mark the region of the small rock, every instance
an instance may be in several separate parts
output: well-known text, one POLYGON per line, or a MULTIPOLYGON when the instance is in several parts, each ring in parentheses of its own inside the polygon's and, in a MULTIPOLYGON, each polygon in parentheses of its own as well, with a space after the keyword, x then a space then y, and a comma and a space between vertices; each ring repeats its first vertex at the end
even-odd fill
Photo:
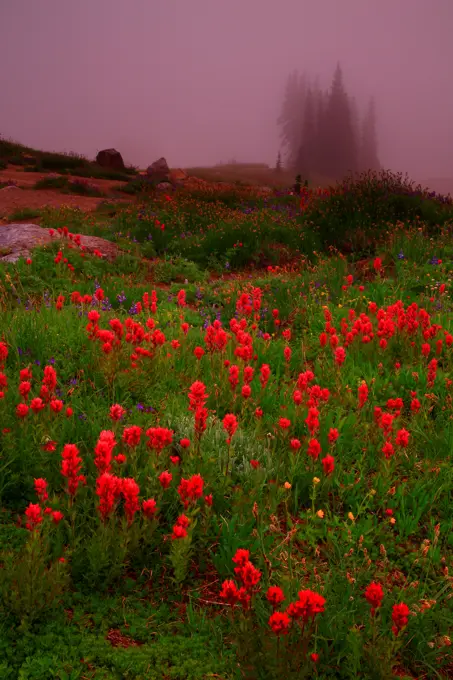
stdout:
POLYGON ((162 157, 153 163, 147 168, 146 173, 148 179, 156 182, 157 183, 167 181, 169 181, 170 177, 170 170, 167 163, 166 159, 162 157))
POLYGON ((102 167, 117 170, 125 170, 124 162, 120 152, 113 148, 109 149, 106 149, 99 151, 96 157, 96 163, 102 167))

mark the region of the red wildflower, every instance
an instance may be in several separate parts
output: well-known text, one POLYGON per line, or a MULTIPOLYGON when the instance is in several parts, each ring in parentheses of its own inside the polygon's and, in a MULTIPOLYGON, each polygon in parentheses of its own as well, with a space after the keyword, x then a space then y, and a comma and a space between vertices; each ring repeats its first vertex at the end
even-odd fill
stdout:
POLYGON ((239 567, 241 567, 245 565, 249 560, 250 555, 249 551, 245 549, 239 548, 236 552, 234 557, 232 559, 233 563, 234 563, 239 567))
POLYGON ((237 429, 238 425, 237 419, 234 414, 226 414, 223 420, 223 426, 229 437, 231 439, 237 429))
POLYGON ((56 511, 52 511, 52 523, 56 525, 57 525, 62 521, 64 517, 63 513, 57 510, 56 511))
POLYGON ((47 486, 47 481, 42 478, 34 479, 34 488, 40 502, 43 503, 48 499, 47 486))
POLYGON ((288 634, 291 623, 291 620, 288 614, 280 612, 275 612, 269 617, 268 623, 271 628, 276 635, 284 635, 288 634))
POLYGON ((99 509, 103 522, 110 516, 113 511, 115 503, 121 489, 121 480, 108 472, 105 472, 99 476, 96 481, 96 493, 99 498, 99 509))
POLYGON ((149 519, 153 519, 157 511, 157 505, 155 500, 153 499, 150 499, 143 501, 142 506, 143 514, 149 519))
POLYGON ((184 449, 186 449, 190 447, 190 441, 188 438, 184 438, 180 440, 180 446, 184 449))
POLYGON ((125 427, 123 431, 122 439, 125 444, 130 447, 136 447, 140 442, 142 430, 138 425, 132 425, 134 426, 125 427))
POLYGON ((375 582, 371 582, 364 591, 364 595, 367 601, 371 606, 371 615, 374 616, 375 610, 381 606, 384 595, 384 592, 381 584, 375 582))
POLYGON ((397 446, 406 447, 408 446, 410 434, 407 430, 403 428, 397 431, 396 438, 395 442, 397 446))
POLYGON ((250 465, 251 465, 253 469, 258 469, 260 466, 260 464, 258 460, 253 459, 251 460, 250 461, 250 465))
POLYGON ((52 393, 55 389, 57 381, 56 370, 51 366, 49 365, 44 367, 44 376, 42 382, 49 390, 52 393))
POLYGON ((327 455, 327 456, 323 458, 321 462, 323 466, 325 476, 326 475, 330 475, 334 470, 335 465, 334 462, 334 457, 330 455, 327 455))
POLYGON ((125 478, 121 480, 121 491, 124 498, 124 509, 129 525, 132 523, 134 515, 139 509, 139 503, 138 499, 139 491, 139 486, 133 478, 125 478))
POLYGON ((289 419, 282 417, 279 420, 278 425, 282 431, 284 431, 291 427, 291 422, 289 419))
POLYGON ((235 572, 242 581, 246 589, 249 590, 258 584, 261 578, 261 573, 249 560, 242 566, 235 568, 235 572))
POLYGON ((390 459, 394 454, 394 448, 391 442, 390 441, 386 441, 382 448, 382 452, 384 453, 386 459, 390 459))
POLYGON ((160 474, 159 479, 160 484, 163 489, 167 489, 170 485, 172 480, 172 475, 169 471, 165 471, 160 474))
POLYGON ((339 436, 339 432, 338 429, 334 428, 330 428, 328 435, 328 440, 331 444, 335 443, 339 436))
POLYGON ((318 431, 320 425, 319 420, 319 412, 317 408, 313 407, 308 409, 308 414, 305 420, 305 424, 306 423, 309 431, 312 436, 318 431))
POLYGON ((229 375, 228 379, 231 387, 234 391, 239 382, 239 369, 237 365, 232 365, 230 366, 229 367, 229 375))
POLYGON ((188 527, 190 523, 190 519, 184 514, 181 514, 177 519, 176 524, 185 528, 187 528, 188 527))
POLYGON ((429 354, 431 350, 429 343, 423 343, 421 348, 421 352, 423 356, 427 357, 429 354))
POLYGON ((193 353, 195 357, 199 360, 200 360, 205 353, 204 349, 202 347, 198 346, 194 349, 193 353))
POLYGON ((172 540, 178 540, 187 537, 188 533, 186 529, 178 524, 176 524, 173 528, 172 536, 172 540))
POLYGON ((116 445, 115 436, 113 432, 108 430, 105 430, 100 433, 94 452, 96 457, 94 461, 99 473, 109 472, 110 470, 113 450, 116 445))
POLYGON ((146 431, 146 435, 148 438, 147 446, 151 449, 156 451, 158 455, 166 447, 171 445, 173 440, 173 431, 169 429, 161 427, 157 427, 155 428, 150 428, 146 431))
POLYGON ((346 353, 343 347, 337 347, 334 353, 335 361, 339 367, 340 366, 341 366, 344 362, 346 358, 346 353))
POLYGON ((191 386, 189 390, 189 411, 196 411, 197 408, 204 407, 205 404, 209 395, 206 392, 206 387, 203 382, 199 381, 195 381, 191 386))
MULTIPOLYGON (((31 383, 28 381, 22 381, 19 385, 19 393, 26 402, 28 399, 28 395, 31 389, 31 383)), ((0 381, 0 386, 5 387, 7 386, 6 381, 0 381)))
POLYGON ((249 385, 247 384, 246 384, 242 386, 241 394, 244 399, 248 399, 251 395, 251 389, 249 385))
POLYGON ((205 495, 204 500, 207 506, 212 507, 213 502, 213 498, 212 494, 207 494, 209 495, 205 495))
POLYGON ((42 450, 49 452, 52 452, 56 450, 56 447, 57 443, 58 442, 49 440, 50 441, 48 441, 41 445, 42 450))
POLYGON ((28 415, 29 407, 24 403, 19 403, 16 408, 16 415, 20 418, 24 418, 28 415))
POLYGON ((19 374, 20 380, 21 381, 31 381, 32 377, 32 372, 31 370, 28 366, 27 368, 21 369, 19 374))
POLYGON ((73 496, 76 492, 79 484, 82 480, 79 474, 82 462, 82 460, 79 456, 79 451, 76 445, 72 444, 66 444, 63 449, 62 454, 62 461, 61 474, 68 479, 68 493, 73 496))
POLYGON ((25 513, 27 520, 26 527, 29 531, 33 531, 43 520, 41 513, 41 508, 39 504, 30 503, 28 507, 26 508, 25 513))
POLYGON ((110 408, 109 414, 111 419, 114 421, 118 421, 122 419, 127 411, 122 406, 118 404, 113 404, 110 408))
POLYGON ((308 443, 308 446, 307 453, 313 460, 317 460, 321 452, 321 446, 317 439, 310 439, 308 443))
POLYGON ((268 364, 263 364, 260 369, 260 380, 262 388, 265 388, 270 377, 271 373, 271 372, 270 368, 268 364))
POLYGON ((222 585, 222 588, 219 595, 220 599, 231 605, 235 605, 238 600, 238 590, 236 584, 231 580, 225 580, 222 585))
POLYGON ((194 474, 191 478, 187 479, 182 478, 179 486, 178 487, 178 493, 182 502, 184 503, 193 502, 195 501, 203 495, 203 491, 204 481, 200 474, 194 474))
POLYGON ((45 408, 45 404, 41 398, 39 397, 35 397, 35 398, 31 400, 30 405, 31 410, 35 413, 38 413, 45 408))
POLYGON ((408 606, 404 603, 400 603, 393 606, 392 611, 392 620, 394 624, 392 628, 392 631, 396 637, 402 629, 407 626, 408 622, 408 618, 410 613, 408 606))
POLYGON ((421 407, 421 405, 420 401, 416 398, 414 398, 411 402, 411 411, 414 413, 418 413, 421 407))
POLYGON ((62 411, 64 405, 62 400, 53 398, 50 402, 50 406, 51 410, 55 413, 58 413, 62 411))
POLYGON ((266 595, 267 600, 275 607, 282 603, 285 599, 283 591, 280 587, 276 586, 272 586, 268 588, 266 595))
POLYGON ((258 419, 262 418, 263 414, 263 411, 260 407, 256 408, 254 414, 257 419, 258 419))
POLYGON ((290 440, 290 446, 293 451, 298 451, 301 447, 301 443, 299 439, 294 438, 290 440))
POLYGON ((364 382, 362 382, 358 389, 359 408, 362 408, 367 401, 368 399, 369 390, 367 384, 364 382))
POLYGON ((208 410, 203 407, 197 407, 195 411, 194 423, 194 427, 197 437, 200 437, 206 429, 207 425, 208 410))

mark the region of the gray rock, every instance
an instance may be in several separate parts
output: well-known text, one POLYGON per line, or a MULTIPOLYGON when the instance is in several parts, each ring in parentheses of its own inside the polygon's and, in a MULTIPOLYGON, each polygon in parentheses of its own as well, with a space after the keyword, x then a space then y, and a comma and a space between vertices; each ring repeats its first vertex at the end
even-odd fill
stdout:
POLYGON ((167 181, 169 181, 170 177, 170 170, 168 165, 166 159, 162 157, 153 163, 147 168, 146 173, 148 179, 156 182, 157 183, 167 181))
POLYGON ((106 149, 99 151, 96 157, 96 163, 102 167, 121 171, 125 169, 124 161, 119 151, 115 149, 111 148, 112 149, 106 149))
POLYGON ((160 182, 157 186, 158 189, 165 190, 171 190, 173 189, 173 185, 169 182, 160 182))
MULTIPOLYGON (((25 258, 30 257, 31 251, 34 247, 43 246, 57 239, 61 239, 64 237, 56 231, 51 235, 48 230, 34 224, 12 223, 5 225, 0 225, 0 262, 15 262, 22 257, 25 258)), ((82 235, 81 240, 81 244, 86 252, 92 252, 98 249, 106 259, 114 259, 117 253, 117 248, 115 244, 99 237, 82 235)))

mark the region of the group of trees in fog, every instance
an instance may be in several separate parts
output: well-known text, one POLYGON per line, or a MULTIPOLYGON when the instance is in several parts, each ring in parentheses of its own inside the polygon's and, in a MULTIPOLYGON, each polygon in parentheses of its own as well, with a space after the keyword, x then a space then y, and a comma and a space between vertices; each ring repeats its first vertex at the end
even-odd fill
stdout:
POLYGON ((365 112, 361 115, 354 99, 345 89, 341 67, 337 65, 330 90, 323 91, 316 82, 310 81, 308 77, 295 71, 288 78, 281 114, 278 120, 281 131, 282 146, 285 152, 285 166, 295 170, 305 177, 319 175, 333 179, 339 179, 350 173, 380 169, 377 147, 376 116, 374 100, 371 100, 365 112))

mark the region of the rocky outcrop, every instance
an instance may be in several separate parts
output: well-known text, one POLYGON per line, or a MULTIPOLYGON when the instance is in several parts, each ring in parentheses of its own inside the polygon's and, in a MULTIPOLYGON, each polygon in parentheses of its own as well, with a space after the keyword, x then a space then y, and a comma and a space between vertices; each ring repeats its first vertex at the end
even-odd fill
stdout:
POLYGON ((120 152, 112 148, 99 151, 96 157, 96 163, 102 167, 110 169, 122 171, 125 170, 124 162, 120 152))
MULTIPOLYGON (((13 223, 0 226, 0 262, 15 262, 21 258, 27 258, 31 256, 32 249, 39 246, 44 246, 57 239, 63 239, 63 236, 56 231, 52 234, 46 229, 34 224, 13 223)), ((117 253, 117 248, 115 244, 99 237, 93 236, 81 235, 81 245, 86 252, 92 253, 96 250, 100 252, 105 259, 114 259, 117 253)))
POLYGON ((170 170, 168 165, 166 159, 162 157, 153 163, 147 168, 146 173, 147 179, 157 184, 161 182, 166 182, 170 181, 170 170))

